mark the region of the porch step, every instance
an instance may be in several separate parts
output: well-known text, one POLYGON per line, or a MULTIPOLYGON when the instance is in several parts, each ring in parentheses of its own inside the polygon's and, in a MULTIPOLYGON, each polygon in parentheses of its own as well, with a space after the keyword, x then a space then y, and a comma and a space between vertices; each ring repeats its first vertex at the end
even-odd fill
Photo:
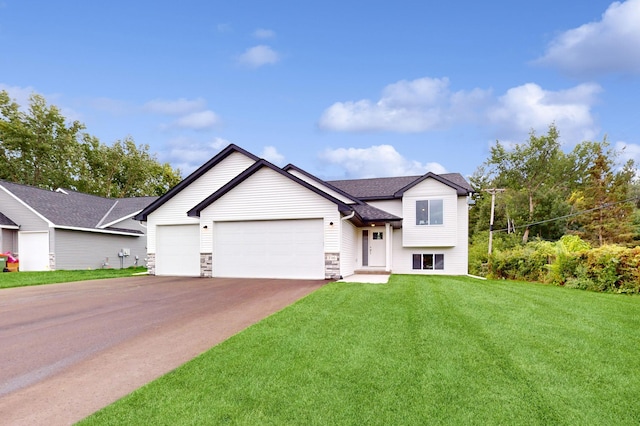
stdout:
POLYGON ((358 270, 354 271, 355 274, 368 275, 390 275, 391 271, 380 270, 370 269, 365 269, 363 270, 358 270))

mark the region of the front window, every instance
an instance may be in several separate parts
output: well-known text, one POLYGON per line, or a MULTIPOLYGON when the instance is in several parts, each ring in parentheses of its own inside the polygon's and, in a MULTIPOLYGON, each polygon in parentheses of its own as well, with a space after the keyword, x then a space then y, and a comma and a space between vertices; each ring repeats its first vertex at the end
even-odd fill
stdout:
POLYGON ((413 254, 413 270, 444 270, 444 254, 413 254))
POLYGON ((439 225, 443 224, 443 200, 439 199, 432 200, 420 200, 416 201, 416 225, 439 225))

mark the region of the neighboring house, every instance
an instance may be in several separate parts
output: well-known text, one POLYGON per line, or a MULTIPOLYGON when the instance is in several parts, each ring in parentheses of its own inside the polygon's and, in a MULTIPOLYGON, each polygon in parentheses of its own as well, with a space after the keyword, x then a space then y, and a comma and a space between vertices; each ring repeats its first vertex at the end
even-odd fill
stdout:
POLYGON ((468 198, 473 190, 460 174, 426 174, 421 176, 347 180, 326 182, 292 165, 280 168, 234 145, 230 145, 137 215, 134 219, 147 222, 149 273, 157 275, 269 278, 334 279, 351 275, 359 271, 375 271, 414 274, 467 274, 468 257, 468 198))
POLYGON ((18 257, 21 271, 65 270, 110 267, 131 266, 137 263, 143 265, 146 254, 146 227, 131 218, 158 197, 148 197, 113 199, 90 195, 64 189, 52 191, 0 180, 0 253, 12 252, 18 257))

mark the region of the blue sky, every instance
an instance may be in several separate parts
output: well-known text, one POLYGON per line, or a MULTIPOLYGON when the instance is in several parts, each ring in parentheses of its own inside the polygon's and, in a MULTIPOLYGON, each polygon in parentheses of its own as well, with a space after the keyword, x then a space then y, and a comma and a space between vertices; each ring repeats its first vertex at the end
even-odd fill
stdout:
POLYGON ((0 0, 0 87, 25 106, 30 93, 41 94, 68 117, 85 123, 86 131, 108 144, 131 135, 138 144, 148 144, 159 159, 182 169, 185 176, 231 142, 282 166, 290 162, 325 179, 454 172, 469 176, 489 156, 489 148, 497 139, 506 144, 525 142, 531 129, 542 135, 555 121, 566 151, 583 140, 602 140, 604 136, 627 156, 640 162, 640 0, 617 2, 595 0, 583 1, 485 2, 377 1, 130 1, 112 0, 107 2, 0 0))

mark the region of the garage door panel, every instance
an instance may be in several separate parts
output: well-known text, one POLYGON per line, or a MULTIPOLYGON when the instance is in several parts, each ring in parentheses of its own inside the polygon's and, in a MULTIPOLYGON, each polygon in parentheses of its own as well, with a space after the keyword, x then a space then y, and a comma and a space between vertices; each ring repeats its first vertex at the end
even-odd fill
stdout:
POLYGON ((18 235, 18 245, 20 265, 19 267, 21 271, 45 271, 50 269, 49 264, 49 236, 48 232, 20 232, 18 235))
POLYGON ((156 275, 183 276, 200 276, 200 252, 199 229, 198 225, 167 225, 156 227, 156 275))
POLYGON ((304 220, 259 221, 237 222, 217 222, 214 228, 214 276, 229 277, 320 279, 324 279, 324 244, 322 219, 304 220))

